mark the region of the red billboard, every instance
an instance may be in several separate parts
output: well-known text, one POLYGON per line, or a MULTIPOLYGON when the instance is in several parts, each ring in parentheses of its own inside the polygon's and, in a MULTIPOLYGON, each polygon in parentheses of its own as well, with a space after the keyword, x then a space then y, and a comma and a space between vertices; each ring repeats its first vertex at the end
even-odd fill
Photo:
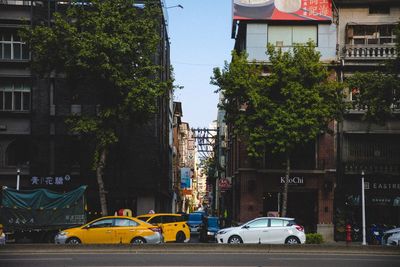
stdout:
POLYGON ((332 0, 233 0, 233 20, 279 20, 324 21, 332 21, 332 0))

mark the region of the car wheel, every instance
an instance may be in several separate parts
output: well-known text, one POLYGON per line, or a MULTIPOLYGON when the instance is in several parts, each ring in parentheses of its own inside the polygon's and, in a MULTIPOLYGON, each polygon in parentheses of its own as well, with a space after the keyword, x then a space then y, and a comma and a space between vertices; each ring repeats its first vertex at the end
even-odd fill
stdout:
POLYGON ((131 244, 139 245, 140 244, 145 244, 146 242, 146 240, 141 237, 136 237, 131 240, 131 244))
POLYGON ((179 231, 176 235, 176 243, 182 243, 184 242, 186 238, 185 234, 181 231, 179 231))
POLYGON ((81 240, 75 237, 71 237, 73 238, 69 238, 66 242, 68 244, 80 244, 81 242, 81 240))
POLYGON ((243 240, 241 239, 242 238, 236 235, 233 235, 235 236, 231 236, 228 240, 228 243, 231 244, 239 244, 243 243, 243 240))
POLYGON ((285 241, 285 244, 300 244, 300 241, 297 237, 292 236, 288 237, 285 241))

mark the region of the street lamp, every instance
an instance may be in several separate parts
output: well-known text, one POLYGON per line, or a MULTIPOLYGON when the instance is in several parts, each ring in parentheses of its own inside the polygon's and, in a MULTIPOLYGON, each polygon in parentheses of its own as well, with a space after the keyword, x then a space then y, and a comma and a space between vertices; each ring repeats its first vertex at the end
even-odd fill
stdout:
POLYGON ((362 208, 362 232, 363 238, 362 245, 366 245, 366 227, 365 210, 365 190, 364 175, 364 171, 362 171, 361 174, 361 180, 362 186, 361 184, 362 196, 362 204, 361 202, 362 208))
POLYGON ((179 5, 169 6, 165 8, 168 9, 178 7, 182 9, 184 9, 184 7, 182 5, 178 4, 179 5))
POLYGON ((19 190, 20 184, 20 170, 18 167, 17 172, 17 179, 16 190, 19 190))

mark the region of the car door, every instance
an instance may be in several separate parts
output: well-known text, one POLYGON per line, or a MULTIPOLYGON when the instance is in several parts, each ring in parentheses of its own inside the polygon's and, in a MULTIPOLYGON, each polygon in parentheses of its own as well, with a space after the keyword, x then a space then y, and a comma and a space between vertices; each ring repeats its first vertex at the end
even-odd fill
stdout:
POLYGON ((263 243, 265 232, 268 228, 268 219, 264 218, 259 218, 248 223, 241 227, 240 231, 239 229, 239 234, 242 239, 244 243, 263 243))
POLYGON ((83 229, 83 235, 82 242, 86 244, 105 244, 116 243, 115 236, 115 231, 113 225, 113 219, 111 218, 106 218, 94 222, 89 225, 83 229))
POLYGON ((163 221, 163 216, 161 215, 156 215, 147 221, 147 222, 155 226, 157 226, 161 228, 165 243, 166 242, 168 242, 168 228, 164 226, 163 221))
POLYGON ((163 233, 165 230, 165 234, 164 237, 166 242, 171 242, 176 241, 176 232, 178 225, 176 221, 176 216, 168 215, 163 215, 162 217, 162 221, 163 233))
POLYGON ((125 218, 116 218, 114 222, 114 229, 117 243, 124 243, 122 244, 130 243, 133 238, 137 236, 138 236, 138 230, 137 226, 139 225, 138 223, 132 220, 125 218))
POLYGON ((269 219, 269 226, 264 236, 265 238, 264 243, 275 244, 282 244, 284 243, 287 236, 288 236, 287 231, 287 225, 286 227, 284 223, 287 221, 280 219, 269 219))

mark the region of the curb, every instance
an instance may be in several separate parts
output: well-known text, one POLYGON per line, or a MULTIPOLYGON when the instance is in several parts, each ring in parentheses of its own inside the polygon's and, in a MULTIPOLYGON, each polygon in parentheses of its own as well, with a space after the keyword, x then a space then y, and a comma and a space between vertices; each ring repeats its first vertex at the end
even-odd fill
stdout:
POLYGON ((359 254, 382 255, 395 255, 400 256, 400 247, 374 246, 363 246, 351 245, 347 246, 341 245, 332 245, 328 244, 324 245, 278 245, 256 244, 239 244, 235 245, 223 244, 195 244, 191 243, 181 244, 172 244, 157 244, 155 245, 147 244, 136 246, 122 244, 114 245, 67 245, 45 244, 16 244, 0 246, 0 255, 8 254, 23 253, 29 254, 56 253, 117 253, 200 253, 255 253, 259 254, 270 253, 284 253, 289 254, 294 253, 317 254, 359 254))

